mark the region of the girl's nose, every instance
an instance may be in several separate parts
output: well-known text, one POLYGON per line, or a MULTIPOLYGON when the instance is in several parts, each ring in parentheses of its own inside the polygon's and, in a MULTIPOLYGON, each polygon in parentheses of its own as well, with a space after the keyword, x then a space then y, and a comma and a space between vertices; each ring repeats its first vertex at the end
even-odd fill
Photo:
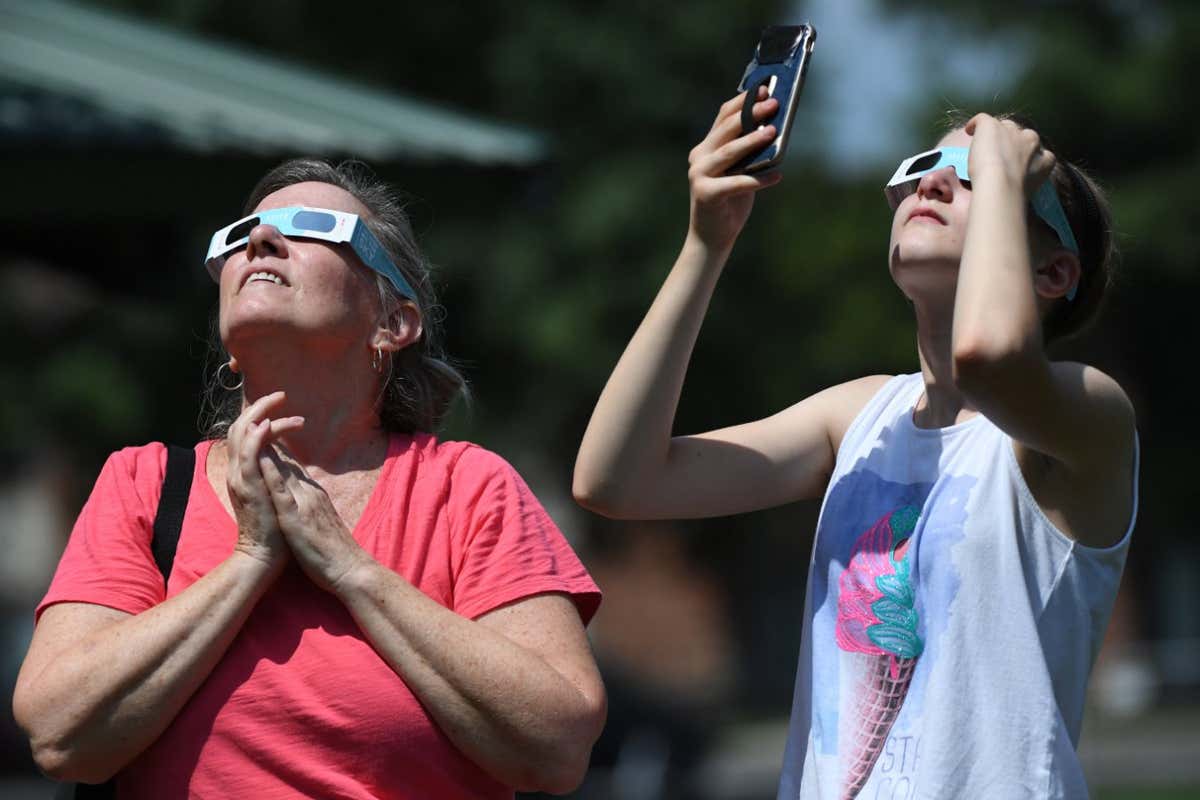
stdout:
POLYGON ((927 173, 918 181, 917 194, 922 197, 932 197, 947 202, 951 201, 955 188, 960 184, 955 168, 948 166, 927 173))

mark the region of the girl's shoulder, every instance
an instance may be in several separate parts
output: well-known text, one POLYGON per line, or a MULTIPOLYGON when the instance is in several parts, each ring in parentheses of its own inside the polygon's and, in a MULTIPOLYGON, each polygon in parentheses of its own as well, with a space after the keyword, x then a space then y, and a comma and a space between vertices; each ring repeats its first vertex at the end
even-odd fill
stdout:
POLYGON ((897 375, 877 374, 851 380, 825 390, 830 393, 830 422, 829 426, 830 438, 836 453, 847 435, 859 420, 870 415, 868 411, 874 407, 883 408, 899 396, 909 393, 914 377, 919 379, 919 373, 897 375))
POLYGON ((1101 406, 1103 410, 1126 419, 1131 426, 1134 421, 1134 406, 1127 392, 1116 378, 1095 366, 1077 361, 1062 360, 1051 362, 1051 368, 1057 379, 1077 384, 1081 392, 1086 399, 1101 406))
POLYGON ((1061 452, 1035 447, 1014 437, 1013 451, 1020 471, 1035 500, 1058 528, 1083 545, 1105 548, 1125 539, 1136 517, 1140 453, 1134 404, 1120 383, 1102 370, 1080 362, 1060 361, 1050 363, 1054 383, 1058 385, 1059 401, 1048 412, 1049 418, 1043 424, 1048 429, 1056 429, 1063 443, 1061 452))

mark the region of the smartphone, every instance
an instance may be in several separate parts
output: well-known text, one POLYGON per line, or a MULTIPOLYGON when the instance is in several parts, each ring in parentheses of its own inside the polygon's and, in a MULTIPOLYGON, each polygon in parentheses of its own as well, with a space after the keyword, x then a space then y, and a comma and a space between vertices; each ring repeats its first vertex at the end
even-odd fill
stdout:
POLYGON ((817 31, 808 23, 797 25, 766 27, 738 87, 739 92, 746 91, 741 117, 743 135, 768 124, 776 126, 777 137, 762 150, 740 161, 730 169, 730 173, 760 173, 777 167, 784 157, 797 106, 797 101, 802 89, 817 31), (768 95, 777 99, 780 105, 772 118, 758 122, 754 120, 752 111, 760 86, 766 86, 768 95))

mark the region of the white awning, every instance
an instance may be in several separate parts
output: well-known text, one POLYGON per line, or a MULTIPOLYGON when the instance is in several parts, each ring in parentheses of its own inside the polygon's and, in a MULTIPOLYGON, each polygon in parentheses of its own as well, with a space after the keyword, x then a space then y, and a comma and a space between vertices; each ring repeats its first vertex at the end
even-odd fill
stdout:
MULTIPOLYGON (((430 161, 447 159, 498 165, 528 165, 541 159, 546 149, 543 138, 533 132, 442 109, 402 95, 371 88, 243 48, 207 40, 161 26, 56 0, 0 0, 0 76, 9 83, 82 101, 109 115, 154 126, 182 148, 201 152, 228 149, 257 154, 349 154, 372 160, 430 161)), ((21 124, 20 108, 0 114, 0 127, 21 124)))

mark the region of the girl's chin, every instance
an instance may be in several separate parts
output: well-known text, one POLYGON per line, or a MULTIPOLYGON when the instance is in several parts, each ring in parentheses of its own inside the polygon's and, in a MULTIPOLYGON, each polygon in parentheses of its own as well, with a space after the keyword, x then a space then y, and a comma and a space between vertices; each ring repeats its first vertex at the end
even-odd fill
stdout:
POLYGON ((958 262, 931 258, 926 260, 893 260, 890 270, 893 280, 905 295, 911 300, 923 297, 930 298, 942 295, 948 292, 953 295, 957 281, 958 262))
POLYGON ((946 273, 957 274, 961 260, 961 254, 943 249, 923 248, 904 248, 898 245, 893 247, 889 263, 889 271, 898 281, 901 275, 910 274, 922 275, 927 274, 940 275, 946 273))

